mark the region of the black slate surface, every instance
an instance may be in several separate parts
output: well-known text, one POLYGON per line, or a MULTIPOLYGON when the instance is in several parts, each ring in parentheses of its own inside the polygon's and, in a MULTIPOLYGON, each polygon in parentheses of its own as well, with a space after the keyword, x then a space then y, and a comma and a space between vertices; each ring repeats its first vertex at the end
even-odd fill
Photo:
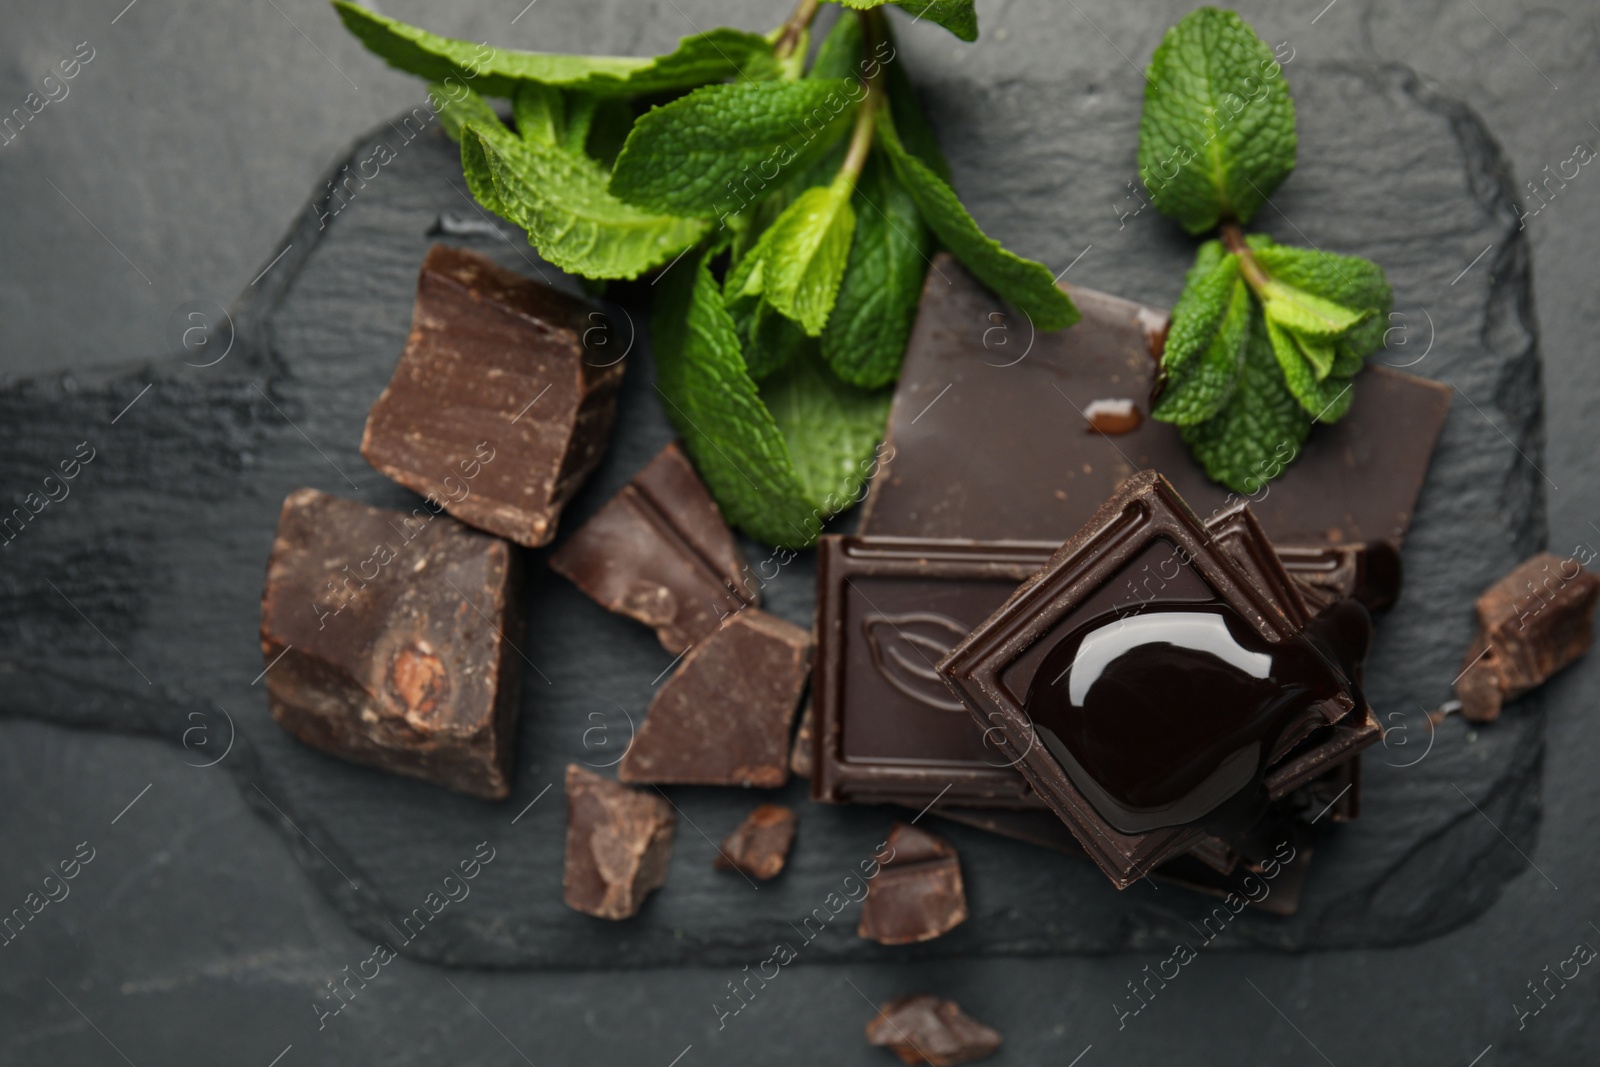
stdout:
MULTIPOLYGON (((668 885, 631 924, 607 925, 566 910, 558 899, 564 812, 558 783, 566 760, 609 765, 669 659, 645 629, 602 611, 540 566, 533 567, 524 719, 513 800, 497 808, 339 763, 297 745, 266 718, 255 635, 261 572, 281 496, 302 483, 383 505, 409 499, 362 463, 356 451, 366 410, 387 379, 405 336, 416 269, 430 240, 463 242, 527 273, 557 278, 511 230, 491 227, 465 197, 453 146, 434 135, 412 141, 388 125, 355 146, 357 160, 384 139, 398 155, 335 215, 318 200, 283 241, 288 252, 250 288, 209 341, 131 376, 24 383, 0 394, 7 421, 29 431, 0 464, 8 484, 25 484, 87 439, 99 452, 65 501, 50 505, 13 541, 0 595, 5 713, 88 727, 159 734, 182 744, 194 764, 214 758, 237 729, 230 767, 246 800, 283 835, 328 899, 363 936, 381 939, 477 841, 513 844, 476 888, 474 908, 447 909, 407 951, 449 965, 608 967, 685 962, 737 964, 763 958, 882 838, 894 811, 804 806, 799 844, 784 878, 757 888, 710 866, 713 844, 765 795, 683 789, 670 792, 684 814, 668 885)), ((1536 827, 1541 721, 1537 697, 1490 731, 1448 720, 1429 745, 1421 711, 1444 698, 1469 635, 1472 594, 1544 541, 1543 483, 1500 435, 1534 451, 1540 435, 1537 350, 1526 317, 1530 280, 1502 159, 1473 115, 1398 68, 1322 67, 1295 80, 1302 127, 1301 168, 1260 222, 1279 238, 1372 256, 1389 269, 1407 342, 1386 357, 1442 379, 1461 389, 1407 546, 1408 595, 1383 625, 1370 679, 1374 706, 1403 732, 1367 758, 1366 819, 1322 838, 1304 910, 1292 920, 1249 914, 1232 924, 1233 943, 1297 949, 1397 943, 1433 936, 1479 914, 1522 863, 1494 827, 1526 850, 1536 827), (1341 146, 1377 128, 1385 148, 1350 160, 1341 146), (1460 265, 1488 245, 1486 260, 1452 284, 1460 265), (1392 173, 1408 176, 1383 198, 1370 195, 1392 173), (1473 403, 1493 404, 1499 427, 1473 413, 1473 403)), ((957 161, 1007 159, 967 196, 976 214, 1000 232, 1030 227, 1049 247, 1028 250, 1073 268, 1073 281, 1156 302, 1175 291, 1193 246, 1151 211, 1119 220, 1137 201, 1105 210, 1132 177, 1137 113, 1130 72, 1107 94, 1034 81, 937 91, 929 102, 957 161)), ((805 961, 1113 949, 1164 946, 1210 909, 1207 899, 1145 885, 1119 896, 1081 862, 941 824, 964 856, 973 918, 948 937, 910 950, 887 950, 854 938, 854 907, 800 954, 805 961)), ((569 529, 625 482, 671 435, 651 389, 642 285, 620 291, 614 343, 631 351, 618 432, 606 461, 569 513, 569 529)), ((797 622, 809 622, 812 572, 804 556, 768 588, 768 607, 797 622)))

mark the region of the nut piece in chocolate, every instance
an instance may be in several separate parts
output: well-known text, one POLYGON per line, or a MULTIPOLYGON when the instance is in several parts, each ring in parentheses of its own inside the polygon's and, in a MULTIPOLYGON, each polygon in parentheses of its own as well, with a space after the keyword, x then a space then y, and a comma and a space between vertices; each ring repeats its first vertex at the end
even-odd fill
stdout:
POLYGON ((755 587, 744 574, 745 563, 715 502, 677 444, 670 444, 549 557, 550 566, 607 609, 632 617, 654 629, 664 648, 676 655, 715 631, 723 618, 758 603, 755 587))
POLYGON ((691 649, 653 697, 647 717, 618 768, 621 781, 779 788, 787 781, 790 727, 808 676, 812 641, 809 632, 752 607, 729 619, 719 630, 691 649))
POLYGON ((568 815, 563 898, 568 907, 601 918, 619 920, 635 915, 651 892, 665 883, 675 829, 675 815, 669 802, 657 795, 625 786, 569 763, 566 773, 568 815))
POLYGON ((1477 722, 1497 719, 1502 703, 1536 687, 1587 652, 1593 640, 1593 617, 1600 594, 1600 577, 1585 570, 1577 560, 1542 552, 1524 562, 1485 591, 1475 602, 1480 631, 1468 652, 1455 688, 1464 717, 1477 722))
POLYGON ((781 805, 763 804, 750 813, 740 825, 722 841, 715 865, 718 869, 735 869, 758 880, 769 880, 781 872, 794 839, 797 819, 794 811, 781 805))
POLYGON ((947 1067, 990 1057, 1002 1043, 1001 1034, 962 1012, 956 1002, 927 994, 921 994, 888 1001, 879 1007, 879 1015, 865 1027, 867 1039, 872 1045, 892 1049, 906 1065, 928 1064, 934 1067, 947 1067))
POLYGON ((551 541, 560 511, 601 459, 609 438, 624 362, 590 354, 588 344, 608 329, 604 316, 592 305, 504 269, 480 255, 442 245, 431 247, 420 273, 410 336, 391 380, 370 411, 361 446, 362 456, 384 475, 442 505, 461 521, 533 548, 551 541))
POLYGON ((302 742, 352 762, 415 777, 470 795, 499 800, 509 794, 520 666, 521 619, 515 585, 519 567, 513 545, 472 530, 423 505, 410 512, 374 508, 309 489, 298 489, 285 499, 267 568, 260 634, 269 704, 274 719, 302 742))
POLYGON ((907 823, 896 822, 887 841, 888 854, 863 904, 857 933, 860 937, 886 945, 901 945, 931 940, 949 931, 968 917, 960 865, 956 850, 941 838, 907 823))
POLYGON ((1359 687, 1371 630, 1369 613, 1355 600, 1341 600, 1313 619, 1248 508, 1225 512, 1203 525, 1162 476, 1149 470, 1127 480, 1075 537, 1061 546, 1043 569, 939 663, 938 669, 965 701, 980 725, 996 725, 994 740, 1116 885, 1123 888, 1208 835, 1229 838, 1260 820, 1269 803, 1377 741, 1378 729, 1359 687))

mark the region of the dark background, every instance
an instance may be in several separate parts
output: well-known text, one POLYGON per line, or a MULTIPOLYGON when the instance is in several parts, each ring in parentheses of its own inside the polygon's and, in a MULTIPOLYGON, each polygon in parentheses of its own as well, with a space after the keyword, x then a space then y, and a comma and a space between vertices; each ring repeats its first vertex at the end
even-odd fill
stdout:
MULTIPOLYGON (((792 968, 720 1034, 708 1005, 732 975, 728 968, 538 973, 449 971, 398 961, 323 1034, 309 1008, 326 977, 370 952, 305 878, 282 836, 249 811, 229 777, 184 766, 188 754, 170 745, 0 718, 0 903, 9 911, 86 835, 99 852, 66 901, 45 911, 26 937, 0 950, 0 1062, 22 1064, 353 1063, 598 1063, 893 1062, 860 1038, 876 1001, 924 989, 950 996, 1008 1037, 997 1063, 1063 1064, 1128 1063, 1425 1063, 1596 1062, 1600 978, 1585 970, 1521 1031, 1512 1004, 1584 939, 1600 945, 1595 879, 1600 747, 1588 718, 1600 662, 1587 661, 1548 687, 1543 818, 1531 865, 1476 923, 1425 944, 1394 950, 1297 955, 1207 953, 1120 1033, 1110 1004, 1157 954, 792 968), (140 801, 107 830, 107 820, 136 795, 140 801)), ((0 13, 0 113, 20 104, 51 66, 87 41, 95 58, 0 156, 0 373, 17 379, 135 363, 169 352, 172 310, 194 299, 228 305, 266 265, 324 169, 361 133, 415 101, 417 85, 366 55, 319 0, 230 2, 7 3, 0 13)), ((1600 28, 1593 5, 1471 0, 1390 5, 1319 1, 1241 7, 1267 41, 1291 40, 1300 59, 1404 62, 1478 110, 1523 182, 1600 137, 1600 28)), ((1593 339, 1600 320, 1594 249, 1600 182, 1587 168, 1530 222, 1546 388, 1545 472, 1552 548, 1600 542, 1599 468, 1589 416, 1600 393, 1593 339)), ((927 25, 902 34, 914 69, 984 83, 1057 78, 1076 87, 1146 61, 1160 34, 1189 4, 1124 5, 1105 0, 979 0, 983 40, 970 47, 927 25)), ((644 54, 718 23, 765 30, 788 13, 782 2, 554 0, 474 0, 453 4, 391 1, 385 12, 443 32, 513 47, 644 54)), ((995 234, 1025 254, 1040 241, 1024 231, 995 234)))

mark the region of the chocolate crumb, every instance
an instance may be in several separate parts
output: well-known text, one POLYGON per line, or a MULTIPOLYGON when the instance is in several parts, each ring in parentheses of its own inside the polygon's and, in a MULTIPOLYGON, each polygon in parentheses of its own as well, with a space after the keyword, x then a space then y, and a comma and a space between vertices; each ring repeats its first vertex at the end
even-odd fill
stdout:
POLYGON ((879 1016, 866 1026, 866 1036, 872 1045, 892 1049, 906 1065, 930 1065, 934 1067, 947 1067, 990 1057, 1003 1041, 999 1033, 962 1012, 957 1002, 927 994, 892 999, 879 1007, 879 1016))
POLYGON ((769 880, 782 872, 795 835, 797 817, 790 808, 774 804, 763 804, 752 811, 739 826, 722 841, 719 854, 713 864, 719 869, 736 869, 756 879, 769 880))

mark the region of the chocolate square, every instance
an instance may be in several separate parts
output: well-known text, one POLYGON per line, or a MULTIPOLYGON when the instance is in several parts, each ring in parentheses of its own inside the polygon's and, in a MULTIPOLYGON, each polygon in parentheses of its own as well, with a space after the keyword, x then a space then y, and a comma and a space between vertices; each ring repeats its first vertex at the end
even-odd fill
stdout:
POLYGON ((835 802, 928 802, 941 795, 949 803, 1038 807, 1041 803, 1001 751, 987 743, 965 707, 934 670, 940 659, 1005 601, 1015 588, 1047 562, 1054 546, 1040 543, 973 542, 825 535, 818 545, 818 652, 813 693, 812 799, 835 802))
POLYGON ((428 253, 420 273, 410 334, 391 381, 370 410, 361 445, 362 456, 385 476, 439 503, 462 521, 532 548, 553 538, 559 512, 598 463, 608 442, 625 363, 598 350, 609 328, 596 306, 507 270, 477 254, 437 244, 428 253))
MULTIPOLYGON (((1246 552, 1226 549, 1159 474, 1147 470, 1127 480, 1080 532, 1057 550, 1046 567, 944 659, 937 669, 962 696, 979 725, 994 723, 991 739, 1016 765, 1042 799, 1062 818, 1113 882, 1124 888, 1158 863, 1194 846, 1208 832, 1193 820, 1168 825, 1151 815, 1148 825, 1118 829, 1102 814, 1112 795, 1102 790, 1093 802, 1084 790, 1101 790, 1101 784, 1082 769, 1074 778, 1061 761, 1074 759, 1055 735, 1038 732, 1024 704, 1052 653, 1079 626, 1113 614, 1125 622, 1152 601, 1225 607, 1253 643, 1270 650, 1288 649, 1304 628, 1297 597, 1271 596, 1264 588, 1288 583, 1264 542, 1246 552), (1252 568, 1240 567, 1236 554, 1251 562, 1252 568)), ((1318 731, 1347 719, 1364 724, 1371 714, 1342 691, 1312 702, 1254 743, 1272 745, 1259 762, 1269 772, 1286 756, 1292 759, 1281 785, 1311 767, 1306 779, 1326 769, 1334 758, 1318 740, 1318 731)), ((1329 744, 1346 758, 1376 735, 1354 726, 1329 744)), ((1251 532, 1246 516, 1235 523, 1241 533, 1251 532)), ((1182 724, 1189 734, 1207 724, 1182 724)))
POLYGON ((513 547, 421 505, 410 512, 374 508, 310 489, 298 489, 285 499, 267 568, 260 633, 269 706, 274 719, 302 742, 352 762, 419 778, 474 796, 502 800, 509 794, 520 668, 521 612, 516 592, 519 560, 513 547))

